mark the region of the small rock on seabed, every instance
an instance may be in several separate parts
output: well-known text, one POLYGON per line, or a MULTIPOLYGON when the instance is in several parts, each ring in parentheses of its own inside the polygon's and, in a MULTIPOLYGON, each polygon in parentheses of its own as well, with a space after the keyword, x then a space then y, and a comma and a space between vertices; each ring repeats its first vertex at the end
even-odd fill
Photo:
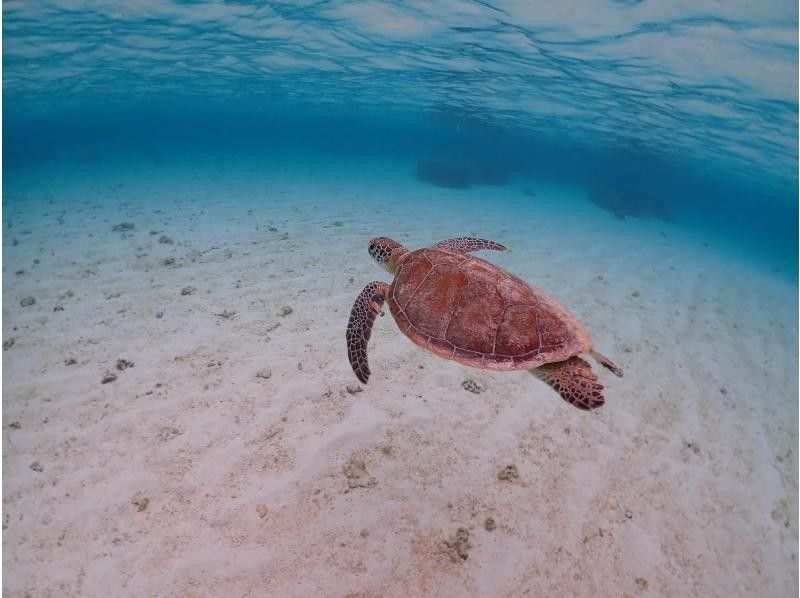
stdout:
POLYGON ((457 562, 465 560, 468 558, 469 549, 471 548, 469 541, 469 532, 466 528, 460 527, 453 538, 444 541, 445 551, 453 562, 457 562))
POLYGON ((518 471, 516 465, 511 464, 506 466, 498 472, 497 476, 499 480, 508 481, 512 481, 519 478, 518 471))
POLYGON ((462 382, 462 387, 469 392, 476 394, 482 393, 485 389, 483 386, 473 379, 469 378, 462 382))
POLYGON ((377 483, 376 479, 368 474, 365 462, 357 457, 352 458, 344 465, 343 470, 347 479, 349 489, 360 488, 369 488, 374 487, 377 483))
POLYGON ((149 504, 149 498, 145 497, 140 494, 138 494, 132 498, 131 502, 136 508, 137 512, 142 512, 146 510, 149 504))

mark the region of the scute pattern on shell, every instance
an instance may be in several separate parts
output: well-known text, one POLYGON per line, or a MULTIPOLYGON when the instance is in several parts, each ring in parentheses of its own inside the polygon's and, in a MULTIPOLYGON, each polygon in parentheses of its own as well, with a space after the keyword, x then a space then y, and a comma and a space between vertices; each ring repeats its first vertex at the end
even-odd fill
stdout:
POLYGON ((476 257, 442 249, 429 248, 411 252, 403 258, 387 297, 390 308, 401 330, 417 344, 443 357, 476 367, 504 370, 534 368, 546 362, 561 361, 591 348, 589 337, 579 322, 556 300, 495 265, 476 257))

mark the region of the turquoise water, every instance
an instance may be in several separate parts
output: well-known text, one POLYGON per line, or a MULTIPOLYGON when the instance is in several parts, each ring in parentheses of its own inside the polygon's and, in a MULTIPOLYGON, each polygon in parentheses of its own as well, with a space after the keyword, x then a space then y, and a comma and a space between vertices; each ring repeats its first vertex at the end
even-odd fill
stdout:
POLYGON ((660 6, 645 2, 590 2, 562 5, 472 2, 412 3, 400 7, 390 3, 309 2, 268 4, 237 2, 80 3, 12 0, 4 3, 4 181, 13 188, 15 171, 49 163, 182 156, 220 148, 239 156, 292 150, 418 160, 496 171, 501 183, 517 175, 582 187, 619 216, 653 216, 713 233, 793 280, 797 266, 797 6, 791 2, 743 3, 694 3, 690 6, 660 6))

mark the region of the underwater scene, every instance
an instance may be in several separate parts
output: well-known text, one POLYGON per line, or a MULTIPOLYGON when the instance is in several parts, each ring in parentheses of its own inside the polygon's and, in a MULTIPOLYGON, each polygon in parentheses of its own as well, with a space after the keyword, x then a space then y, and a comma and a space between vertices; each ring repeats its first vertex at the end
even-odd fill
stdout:
POLYGON ((413 597, 786 597, 798 593, 798 7, 796 2, 591 0, 517 2, 508 0, 352 1, 7 0, 3 2, 2 358, 2 594, 9 597, 413 597))

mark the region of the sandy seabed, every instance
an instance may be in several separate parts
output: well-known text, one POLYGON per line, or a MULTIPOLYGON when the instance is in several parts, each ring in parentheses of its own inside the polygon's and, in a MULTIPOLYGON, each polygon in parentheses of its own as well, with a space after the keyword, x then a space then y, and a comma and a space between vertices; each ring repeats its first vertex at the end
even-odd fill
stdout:
POLYGON ((766 269, 738 259, 712 240, 656 220, 618 220, 581 199, 582 192, 528 181, 453 192, 414 181, 412 165, 286 161, 233 165, 225 159, 157 167, 145 163, 51 168, 6 181, 3 224, 3 594, 10 597, 69 596, 791 596, 797 594, 797 287, 766 269), (480 254, 557 297, 584 322, 599 349, 626 370, 622 380, 595 366, 606 391, 606 406, 588 415, 566 404, 551 389, 525 372, 495 373, 468 369, 420 351, 398 331, 390 316, 377 320, 370 347, 370 385, 358 384, 347 361, 343 334, 353 299, 368 281, 390 279, 366 254, 370 237, 387 234, 415 249, 447 237, 472 234, 507 244, 508 254, 480 254))

